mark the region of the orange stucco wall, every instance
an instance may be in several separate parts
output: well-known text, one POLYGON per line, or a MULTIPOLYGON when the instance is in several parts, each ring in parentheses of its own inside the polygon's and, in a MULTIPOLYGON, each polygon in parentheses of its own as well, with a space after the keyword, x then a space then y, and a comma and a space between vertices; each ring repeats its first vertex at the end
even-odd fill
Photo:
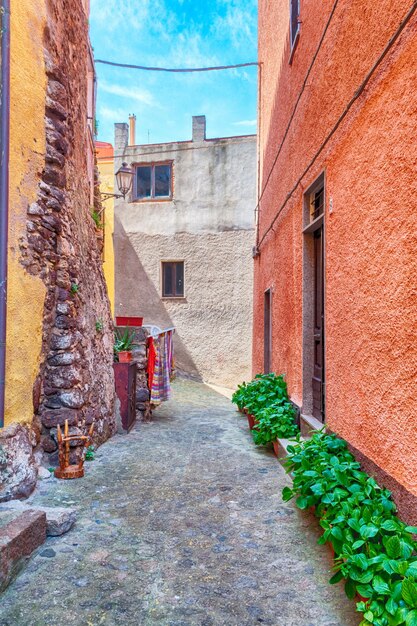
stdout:
MULTIPOLYGON (((417 442, 417 420, 414 407, 417 394, 417 291, 415 287, 417 272, 416 196, 417 188, 417 92, 413 87, 417 62, 417 16, 415 14, 328 145, 303 179, 261 247, 261 254, 255 261, 254 371, 263 371, 263 292, 270 287, 273 291, 273 370, 286 373, 292 399, 303 404, 303 242, 302 227, 303 193, 323 171, 326 177, 325 236, 325 314, 326 424, 416 496, 417 472, 415 465, 417 442)), ((411 6, 410 1, 365 3, 361 0, 341 0, 334 14, 260 207, 259 230, 261 237, 286 197, 411 6)), ((261 187, 263 187, 333 4, 329 1, 301 0, 300 37, 290 65, 288 0, 259 0, 259 58, 262 64, 260 127, 261 187)))

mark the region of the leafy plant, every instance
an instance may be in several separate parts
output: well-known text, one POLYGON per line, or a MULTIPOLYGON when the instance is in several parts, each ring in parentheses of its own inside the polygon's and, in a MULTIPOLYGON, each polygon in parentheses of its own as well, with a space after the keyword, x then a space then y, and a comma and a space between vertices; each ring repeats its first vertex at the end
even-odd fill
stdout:
POLYGON ((252 430, 253 439, 256 445, 264 445, 278 438, 285 438, 294 437, 298 432, 298 427, 295 422, 295 410, 293 406, 290 402, 284 400, 281 402, 275 402, 270 406, 259 411, 256 415, 257 422, 256 429, 252 430))
POLYGON ((286 383, 283 376, 278 376, 274 373, 257 375, 251 382, 239 385, 231 400, 241 409, 245 409, 257 419, 256 429, 252 431, 254 442, 258 445, 263 445, 278 438, 295 436, 299 430, 295 422, 295 409, 289 400, 286 383))
POLYGON ((74 295, 77 293, 78 293, 80 287, 79 286, 77 283, 73 283, 71 284, 70 293, 74 295))
POLYGON ((95 323, 95 327, 96 331, 100 333, 102 332, 104 328, 104 324, 102 318, 98 318, 95 323))
POLYGON ((95 457, 95 452, 93 444, 87 447, 87 448, 85 456, 85 461, 93 461, 95 457))
POLYGON ((91 215, 96 227, 99 229, 103 229, 103 226, 101 214, 100 212, 92 208, 91 215))
POLYGON ((130 351, 132 347, 133 343, 134 335, 134 331, 130 331, 126 328, 122 335, 121 331, 116 330, 115 333, 114 352, 115 358, 118 358, 118 353, 124 351, 130 351))
POLYGON ((323 532, 319 540, 320 545, 330 541, 335 552, 334 576, 329 580, 333 584, 345 579, 345 590, 348 597, 353 599, 358 593, 364 600, 357 603, 357 610, 363 614, 362 626, 417 626, 417 544, 413 537, 417 528, 405 525, 396 515, 396 508, 389 491, 380 487, 375 480, 365 473, 348 450, 344 440, 320 431, 309 440, 288 447, 287 471, 293 475, 293 488, 283 488, 283 499, 287 501, 296 496, 296 504, 301 510, 313 506, 323 532))

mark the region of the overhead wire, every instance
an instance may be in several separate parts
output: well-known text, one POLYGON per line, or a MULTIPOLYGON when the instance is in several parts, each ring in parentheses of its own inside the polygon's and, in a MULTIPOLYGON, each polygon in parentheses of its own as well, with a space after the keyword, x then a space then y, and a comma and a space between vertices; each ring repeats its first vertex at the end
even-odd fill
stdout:
POLYGON ((314 164, 328 143, 340 126, 353 105, 363 92, 374 73, 399 37, 406 26, 414 14, 417 10, 417 0, 416 0, 411 7, 405 16, 381 53, 366 75, 359 87, 355 91, 353 95, 335 124, 322 143, 288 194, 275 215, 271 223, 266 230, 257 244, 258 249, 260 247, 268 234, 272 229, 278 218, 286 206, 305 176, 314 164))
POLYGON ((191 68, 175 68, 155 67, 115 62, 99 59, 95 59, 95 63, 124 68, 129 69, 134 69, 146 71, 154 71, 176 73, 183 73, 202 72, 217 71, 241 68, 253 66, 258 66, 259 62, 250 62, 237 64, 205 67, 191 68))

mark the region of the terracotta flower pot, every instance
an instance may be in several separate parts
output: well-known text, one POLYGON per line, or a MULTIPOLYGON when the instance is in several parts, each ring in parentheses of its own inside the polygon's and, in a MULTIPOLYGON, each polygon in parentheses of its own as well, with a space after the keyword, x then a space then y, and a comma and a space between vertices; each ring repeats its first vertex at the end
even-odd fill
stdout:
POLYGON ((256 422, 254 416, 248 413, 247 414, 247 418, 250 431, 251 430, 255 427, 256 422))
POLYGON ((277 456, 278 458, 279 452, 279 448, 277 439, 272 441, 275 456, 277 456))
POLYGON ((132 361, 132 352, 128 351, 121 351, 118 353, 119 363, 128 363, 132 361))

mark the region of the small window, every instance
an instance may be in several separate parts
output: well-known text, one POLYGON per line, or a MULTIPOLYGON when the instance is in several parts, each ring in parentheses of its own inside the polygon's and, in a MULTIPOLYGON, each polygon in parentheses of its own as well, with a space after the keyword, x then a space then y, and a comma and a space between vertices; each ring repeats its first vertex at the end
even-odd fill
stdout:
POLYGON ((159 164, 140 165, 136 167, 136 199, 142 200, 149 199, 170 198, 172 195, 172 163, 163 163, 159 164))
POLYGON ((291 48, 294 48, 297 37, 299 33, 299 29, 300 27, 299 22, 300 4, 300 0, 290 0, 290 28, 291 44, 291 48))
POLYGON ((162 297, 184 297, 184 261, 178 261, 176 262, 162 262, 162 297))
POLYGON ((313 188, 310 192, 308 198, 309 204, 310 222, 314 221, 324 213, 324 181, 321 179, 313 188))

